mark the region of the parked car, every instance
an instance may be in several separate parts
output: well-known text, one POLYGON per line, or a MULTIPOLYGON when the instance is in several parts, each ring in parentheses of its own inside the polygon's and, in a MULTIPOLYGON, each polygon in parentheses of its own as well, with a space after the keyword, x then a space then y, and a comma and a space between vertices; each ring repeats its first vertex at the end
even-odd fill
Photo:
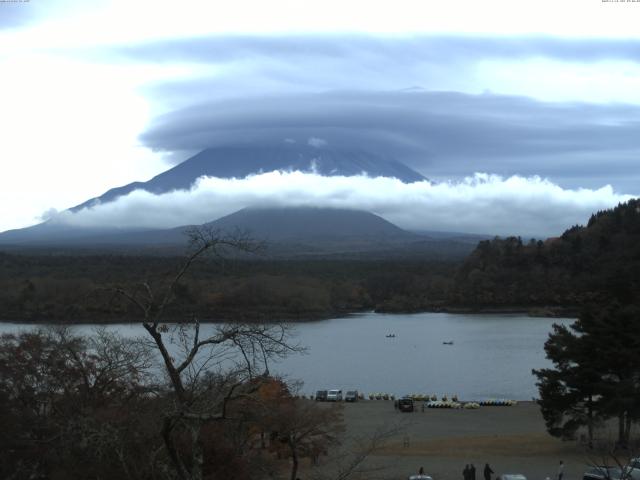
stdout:
POLYGON ((502 474, 498 476, 496 480, 527 480, 525 475, 521 474, 516 474, 511 473, 507 474, 502 474))
POLYGON ((338 401, 342 401, 342 390, 332 389, 334 390, 329 390, 327 396, 326 400, 329 401, 337 402, 338 401))
POLYGON ((328 394, 327 390, 320 390, 316 392, 315 400, 318 401, 327 401, 327 398, 328 394))
POLYGON ((422 474, 418 474, 414 475, 410 475, 408 478, 408 480, 433 480, 431 476, 426 475, 422 474))
POLYGON ((358 395, 358 391, 354 390, 352 391, 347 391, 345 395, 344 400, 346 402, 357 402, 359 397, 358 395))
POLYGON ((402 412, 413 412, 414 410, 414 402, 412 398, 406 397, 404 397, 397 400, 398 410, 402 412))
POLYGON ((623 469, 617 466, 595 466, 583 474, 583 480, 640 480, 640 469, 632 467, 635 459, 632 459, 631 464, 627 467, 623 469))
POLYGON ((619 467, 605 466, 595 466, 586 471, 583 475, 583 480, 598 480, 619 479, 621 476, 621 470, 619 467))

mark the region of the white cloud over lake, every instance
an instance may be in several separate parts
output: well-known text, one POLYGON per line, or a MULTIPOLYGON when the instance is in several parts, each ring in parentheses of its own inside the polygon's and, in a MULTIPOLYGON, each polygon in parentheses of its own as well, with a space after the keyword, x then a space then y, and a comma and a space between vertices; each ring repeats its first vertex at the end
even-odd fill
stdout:
POLYGON ((98 227, 106 225, 124 228, 164 228, 208 222, 246 207, 303 206, 361 209, 373 212, 405 229, 451 231, 506 235, 556 236, 572 225, 586 222, 592 212, 612 207, 633 197, 617 193, 609 185, 596 189, 565 189, 543 178, 515 176, 508 177, 479 173, 458 182, 430 183, 426 181, 407 184, 395 179, 381 177, 375 178, 364 176, 346 177, 340 176, 326 177, 311 173, 275 171, 240 179, 201 177, 190 190, 179 190, 157 195, 141 190, 137 190, 110 203, 98 204, 74 213, 66 211, 56 216, 54 221, 80 227, 98 227))

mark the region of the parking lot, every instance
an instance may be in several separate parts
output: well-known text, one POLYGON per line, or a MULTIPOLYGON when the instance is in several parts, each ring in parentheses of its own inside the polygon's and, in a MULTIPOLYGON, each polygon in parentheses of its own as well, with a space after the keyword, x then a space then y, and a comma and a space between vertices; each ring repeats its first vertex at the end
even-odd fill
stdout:
MULTIPOLYGON (((403 479, 414 473, 422 466, 434 480, 461 480, 464 464, 473 463, 477 470, 476 479, 481 480, 483 466, 488 462, 496 475, 507 473, 522 473, 530 480, 556 479, 558 463, 562 459, 565 464, 564 480, 581 480, 588 463, 598 459, 588 457, 584 448, 574 442, 563 442, 548 436, 538 406, 531 402, 521 402, 514 406, 496 407, 482 407, 476 410, 427 409, 423 412, 419 406, 414 413, 401 413, 395 409, 392 401, 374 401, 343 404, 347 431, 343 451, 355 450, 354 438, 372 438, 376 431, 393 429, 398 430, 382 449, 368 458, 366 466, 377 470, 360 478, 387 478, 403 479)), ((326 465, 307 472, 309 476, 330 467, 326 465)), ((331 455, 322 462, 326 464, 331 464, 331 455)))

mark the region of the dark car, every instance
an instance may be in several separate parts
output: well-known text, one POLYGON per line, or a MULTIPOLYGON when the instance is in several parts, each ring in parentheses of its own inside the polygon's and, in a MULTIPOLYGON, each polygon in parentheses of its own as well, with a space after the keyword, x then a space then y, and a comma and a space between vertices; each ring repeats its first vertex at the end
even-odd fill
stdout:
POLYGON ((603 466, 596 466, 586 471, 583 475, 583 480, 598 480, 619 479, 621 476, 621 470, 619 467, 603 466))
POLYGON ((354 391, 356 390, 352 391, 347 391, 345 395, 344 400, 346 402, 354 402, 358 401, 358 391, 354 391))
POLYGON ((405 397, 402 397, 404 398, 400 398, 397 402, 398 408, 399 411, 404 412, 413 412, 414 410, 414 403, 413 399, 405 397))
POLYGON ((318 401, 327 401, 328 393, 328 391, 326 390, 320 390, 316 392, 315 400, 318 401))
POLYGON ((624 470, 625 478, 628 478, 632 480, 640 480, 640 469, 638 463, 634 466, 633 464, 625 467, 624 470))
POLYGON ((640 480, 640 470, 636 468, 631 468, 627 467, 623 469, 616 466, 595 466, 583 474, 583 480, 640 480))

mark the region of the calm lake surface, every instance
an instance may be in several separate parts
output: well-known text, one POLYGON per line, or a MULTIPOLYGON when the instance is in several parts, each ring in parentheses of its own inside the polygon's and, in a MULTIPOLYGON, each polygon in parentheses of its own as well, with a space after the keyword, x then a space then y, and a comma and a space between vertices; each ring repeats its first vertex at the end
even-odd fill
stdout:
MULTIPOLYGON (((295 324, 296 341, 308 348, 308 354, 292 356, 272 366, 271 371, 292 379, 304 380, 302 392, 308 394, 320 389, 340 388, 344 390, 356 389, 366 394, 372 392, 384 392, 396 394, 419 393, 457 395, 464 400, 500 397, 527 400, 538 396, 531 370, 551 365, 545 358, 543 346, 553 323, 570 324, 572 319, 533 318, 519 315, 493 314, 447 314, 443 313, 403 314, 386 314, 364 313, 343 318, 295 324), (386 338, 387 334, 394 333, 396 338, 386 338), (454 345, 443 345, 444 341, 452 341, 454 345)), ((142 327, 136 324, 108 325, 127 337, 145 334, 142 327)), ((0 325, 0 332, 5 333, 34 327, 30 325, 5 323, 0 325)), ((73 328, 79 333, 90 334, 95 326, 81 325, 73 328)), ((203 334, 206 330, 212 326, 203 326, 203 334)))

